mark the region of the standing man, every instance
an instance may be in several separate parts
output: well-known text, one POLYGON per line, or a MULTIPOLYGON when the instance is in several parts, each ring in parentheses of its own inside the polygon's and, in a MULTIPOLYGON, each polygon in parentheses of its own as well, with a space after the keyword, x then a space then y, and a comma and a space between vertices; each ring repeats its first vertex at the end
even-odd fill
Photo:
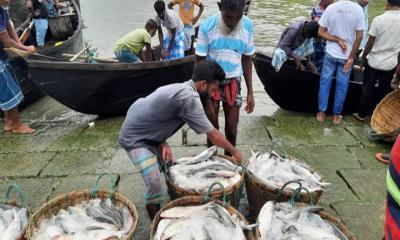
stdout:
POLYGON ((39 47, 43 47, 45 42, 46 33, 48 28, 48 9, 45 4, 44 1, 46 0, 28 0, 27 3, 27 7, 28 9, 31 13, 33 17, 33 21, 35 28, 36 34, 36 38, 37 46, 39 47))
POLYGON ((226 75, 226 79, 220 84, 220 94, 214 94, 214 96, 203 99, 205 102, 206 113, 211 122, 217 129, 219 128, 218 117, 220 102, 222 99, 225 118, 225 135, 232 145, 236 146, 237 127, 239 116, 239 111, 242 104, 242 99, 240 91, 241 78, 243 74, 247 87, 247 103, 245 110, 249 113, 253 112, 254 108, 254 102, 252 82, 252 61, 251 56, 255 53, 255 48, 253 40, 253 26, 252 22, 247 16, 243 16, 243 12, 245 5, 245 0, 221 0, 219 4, 220 13, 213 15, 201 23, 199 33, 196 49, 196 61, 198 62, 205 58, 216 61, 223 69, 226 75))
MULTIPOLYGON (((317 37, 317 38, 314 39, 313 48, 314 46, 314 51, 312 55, 311 56, 312 63, 317 67, 317 71, 320 73, 322 69, 324 55, 325 55, 326 42, 324 40, 317 37)), ((320 2, 313 7, 311 14, 311 20, 316 21, 318 22, 326 8, 331 4, 333 3, 333 0, 320 0, 320 2)))
POLYGON ((207 134, 208 139, 214 144, 222 148, 231 153, 234 159, 241 161, 242 156, 240 151, 230 144, 218 130, 214 128, 206 116, 200 99, 200 95, 206 96, 218 91, 218 83, 226 77, 222 69, 217 63, 210 61, 203 61, 198 63, 195 69, 191 80, 183 83, 167 85, 159 88, 147 97, 139 99, 132 105, 128 111, 127 116, 122 126, 119 138, 119 143, 127 152, 132 162, 141 173, 144 179, 146 190, 145 196, 146 206, 149 216, 152 219, 160 208, 163 197, 159 167, 159 163, 164 164, 160 161, 172 161, 172 152, 166 141, 170 137, 181 128, 184 123, 188 124, 197 134, 207 134))
POLYGON ((4 48, 9 48, 13 47, 22 50, 30 52, 35 52, 35 47, 31 46, 23 46, 13 28, 7 12, 9 6, 10 0, 0 0, 0 109, 4 112, 5 118, 4 131, 11 131, 15 133, 33 133, 35 130, 29 127, 21 122, 18 110, 18 104, 22 101, 23 97, 21 90, 9 61, 8 56, 4 50, 4 48))
POLYGON ((360 52, 365 49, 368 38, 368 25, 369 27, 368 18, 368 10, 369 0, 357 0, 357 3, 362 7, 364 14, 364 19, 366 27, 366 30, 363 31, 363 37, 359 48, 360 50, 360 52))
POLYGON ((197 22, 201 16, 202 13, 204 9, 204 5, 202 4, 201 0, 172 0, 168 5, 168 9, 173 9, 173 5, 179 4, 179 15, 184 25, 183 32, 184 30, 185 36, 185 50, 189 50, 191 46, 192 42, 192 38, 195 34, 195 30, 194 26, 197 22), (200 8, 196 17, 194 17, 194 7, 196 5, 200 8))
POLYGON ((398 65, 398 57, 400 50, 400 0, 387 0, 387 10, 381 15, 374 18, 369 33, 369 38, 361 59, 361 65, 365 67, 363 83, 363 91, 358 112, 353 114, 355 118, 361 121, 364 121, 366 116, 370 114, 377 104, 383 99, 385 95, 391 91, 391 81, 398 65), (378 87, 374 86, 378 83, 378 87))
POLYGON ((183 24, 177 13, 174 11, 169 9, 165 9, 165 4, 162 0, 158 0, 154 3, 154 7, 157 14, 155 20, 158 26, 158 33, 160 44, 162 47, 162 56, 161 56, 163 60, 170 60, 184 57, 185 46, 184 41, 185 35, 183 31, 183 24), (162 29, 161 25, 167 29, 168 33, 166 37, 164 38, 162 29))
POLYGON ((145 46, 146 49, 143 58, 142 56, 143 61, 152 61, 151 39, 155 34, 157 30, 157 23, 153 19, 149 19, 146 23, 144 28, 140 28, 133 31, 125 35, 120 39, 118 41, 114 49, 114 52, 120 63, 141 63, 142 61, 139 56, 143 53, 142 50, 145 46))
POLYGON ((317 114, 317 121, 323 122, 325 118, 325 112, 327 109, 330 90, 332 82, 333 76, 336 75, 336 81, 335 96, 333 110, 334 115, 333 120, 334 125, 340 124, 342 120, 341 114, 346 96, 351 72, 356 54, 362 39, 363 30, 366 29, 363 10, 359 5, 349 0, 341 0, 330 5, 325 11, 319 21, 320 27, 319 32, 319 36, 327 41, 326 49, 326 53, 324 57, 323 66, 321 74, 320 85, 318 99, 319 111, 317 114))

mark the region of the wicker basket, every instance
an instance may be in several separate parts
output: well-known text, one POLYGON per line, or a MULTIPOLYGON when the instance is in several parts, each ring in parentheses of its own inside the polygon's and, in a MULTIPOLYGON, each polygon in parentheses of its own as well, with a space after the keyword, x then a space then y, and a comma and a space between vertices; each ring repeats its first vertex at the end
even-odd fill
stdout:
MULTIPOLYGON (((3 204, 8 205, 14 206, 20 208, 25 207, 24 204, 24 197, 18 185, 16 184, 10 184, 7 189, 7 190, 4 195, 2 201, 3 204), (10 193, 13 188, 18 193, 20 202, 18 204, 18 201, 14 199, 9 199, 9 197, 10 193)), ((26 228, 24 232, 23 231, 20 238, 14 240, 25 240, 26 228)), ((28 221, 29 221, 31 213, 31 212, 28 208, 28 221)))
MULTIPOLYGON (((249 209, 250 217, 253 222, 256 220, 259 213, 262 207, 266 202, 271 201, 283 202, 288 201, 291 199, 294 191, 284 189, 286 185, 282 186, 282 189, 276 187, 265 183, 263 181, 248 170, 246 170, 245 177, 246 188, 249 205, 249 209)), ((313 204, 316 204, 320 199, 323 192, 321 189, 317 191, 311 192, 311 200, 308 192, 302 192, 296 200, 300 202, 308 202, 312 201, 313 204)), ((300 163, 304 166, 308 166, 309 170, 314 173, 316 170, 310 167, 305 163, 299 160, 289 157, 290 159, 300 163)))
POLYGON ((400 91, 398 90, 390 93, 377 105, 375 109, 371 118, 371 126, 374 132, 382 137, 382 140, 390 141, 390 142, 394 141, 396 137, 400 131, 400 91))
MULTIPOLYGON (((114 191, 114 186, 112 186, 110 191, 106 190, 97 190, 97 185, 101 177, 106 174, 101 174, 98 178, 93 188, 89 190, 74 191, 64 195, 59 196, 50 201, 46 203, 35 212, 32 216, 29 223, 27 233, 25 238, 29 240, 33 238, 35 231, 39 229, 42 220, 47 219, 57 214, 60 209, 66 209, 70 206, 73 206, 79 204, 84 201, 88 201, 93 198, 97 198, 104 199, 111 198, 117 206, 127 206, 134 220, 131 229, 123 240, 128 240, 132 239, 138 223, 138 213, 136 208, 132 202, 128 199, 122 195, 114 191)), ((114 182, 113 179, 110 181, 114 182)))
MULTIPOLYGON (((333 216, 322 210, 316 212, 321 218, 335 225, 348 239, 349 240, 357 240, 357 239, 353 233, 349 231, 347 227, 337 218, 333 216)), ((296 203, 295 206, 298 207, 304 207, 308 205, 304 203, 303 203, 296 203)), ((258 239, 260 236, 260 234, 257 227, 257 230, 256 228, 255 233, 258 239)))
MULTIPOLYGON (((161 216, 161 212, 174 207, 185 206, 197 206, 203 204, 207 202, 214 201, 218 204, 222 206, 225 204, 221 201, 213 198, 209 198, 208 200, 204 200, 204 197, 200 196, 186 196, 188 197, 183 197, 170 202, 163 207, 157 214, 153 220, 150 231, 150 240, 154 239, 154 234, 156 233, 157 227, 161 219, 160 214, 161 216)), ((244 216, 239 212, 232 206, 228 204, 224 206, 230 214, 237 214, 237 215, 245 224, 249 224, 248 223, 244 216)), ((245 231, 245 235, 247 240, 256 240, 254 231, 245 231)))
MULTIPOLYGON (((215 198, 221 200, 225 192, 227 200, 233 207, 238 208, 240 203, 240 201, 242 194, 244 182, 244 170, 240 180, 240 181, 234 185, 227 188, 223 191, 221 190, 217 190, 210 193, 210 197, 215 198)), ((172 181, 168 174, 165 173, 166 183, 168 187, 168 191, 169 195, 172 200, 183 197, 188 196, 203 196, 205 192, 197 192, 188 190, 181 188, 172 182, 172 181)), ((236 162, 231 157, 223 155, 218 154, 217 156, 228 160, 234 163, 236 162)))

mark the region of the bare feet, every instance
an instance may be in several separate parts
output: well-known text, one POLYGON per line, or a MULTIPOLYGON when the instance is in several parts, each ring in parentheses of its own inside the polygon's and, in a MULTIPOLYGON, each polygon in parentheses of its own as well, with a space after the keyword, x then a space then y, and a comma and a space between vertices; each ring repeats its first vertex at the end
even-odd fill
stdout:
POLYGON ((323 112, 318 112, 317 115, 317 121, 320 122, 324 122, 325 118, 325 113, 323 112))
POLYGON ((28 126, 24 124, 19 124, 17 127, 7 126, 4 127, 4 130, 7 131, 12 131, 13 133, 24 134, 30 134, 35 132, 36 130, 31 128, 28 126))
POLYGON ((338 125, 342 122, 342 118, 344 118, 340 115, 334 115, 333 119, 333 123, 334 125, 338 125))

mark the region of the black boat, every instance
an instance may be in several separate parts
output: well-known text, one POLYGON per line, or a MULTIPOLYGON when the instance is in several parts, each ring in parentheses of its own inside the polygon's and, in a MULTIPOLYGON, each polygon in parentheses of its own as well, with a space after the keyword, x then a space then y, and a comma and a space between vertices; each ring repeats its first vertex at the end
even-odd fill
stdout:
MULTIPOLYGON (((82 27, 82 19, 79 7, 75 0, 70 0, 75 14, 68 16, 62 16, 70 18, 71 25, 73 28, 73 33, 65 40, 57 43, 54 41, 46 42, 46 47, 39 50, 39 53, 51 56, 58 56, 64 53, 75 53, 79 51, 83 48, 82 27)), ((24 107, 29 105, 44 96, 44 93, 37 89, 28 78, 27 66, 25 60, 13 54, 10 54, 10 60, 19 82, 24 96, 24 100, 20 107, 24 107)), ((15 0, 11 2, 10 9, 10 17, 16 26, 16 31, 19 36, 28 27, 31 21, 31 16, 26 9, 26 0, 15 0)), ((56 21, 56 19, 52 19, 52 20, 56 21)))
POLYGON ((59 61, 53 61, 37 56, 32 56, 26 59, 28 63, 28 70, 30 74, 30 78, 35 85, 52 98, 76 111, 89 114, 94 114, 105 117, 125 115, 131 104, 139 98, 146 96, 161 86, 174 83, 180 83, 190 79, 193 71, 195 55, 191 55, 180 59, 165 61, 148 62, 135 64, 123 63, 86 63, 59 61))
MULTIPOLYGON (((310 72, 296 70, 294 61, 289 60, 284 64, 279 72, 275 72, 275 70, 271 65, 272 58, 261 52, 257 52, 255 57, 253 60, 257 73, 267 93, 278 106, 283 109, 292 111, 316 113, 318 110, 318 93, 319 89, 320 75, 310 72)), ((354 69, 351 77, 345 102, 344 104, 343 113, 352 113, 358 110, 359 103, 362 92, 362 83, 359 81, 355 81, 355 79, 359 79, 358 72, 354 69)), ((335 86, 334 81, 331 88, 328 111, 332 110, 335 86)))

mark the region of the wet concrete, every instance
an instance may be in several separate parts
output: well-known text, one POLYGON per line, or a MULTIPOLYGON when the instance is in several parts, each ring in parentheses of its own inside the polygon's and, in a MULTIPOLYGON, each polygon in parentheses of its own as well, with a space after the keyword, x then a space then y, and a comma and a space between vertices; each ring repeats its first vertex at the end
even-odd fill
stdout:
MULTIPOLYGON (((121 176, 118 186, 119 191, 133 201, 138 208, 140 216, 140 223, 137 230, 137 239, 148 239, 149 222, 145 211, 143 199, 144 188, 141 176, 131 164, 125 152, 118 146, 117 139, 123 117, 107 119, 96 119, 96 117, 77 113, 46 97, 22 112, 23 119, 38 129, 36 135, 20 136, 4 132, 0 132, 0 192, 4 192, 7 185, 15 181, 20 185, 26 196, 26 202, 29 207, 36 209, 55 196, 79 189, 89 189, 94 182, 98 174, 107 171, 121 176), (94 127, 89 127, 89 122, 94 122, 94 127)), ((319 204, 329 212, 339 217, 361 239, 377 239, 383 235, 383 228, 385 193, 385 179, 386 167, 373 159, 376 151, 389 152, 390 146, 368 140, 366 136, 368 125, 354 121, 351 117, 345 116, 343 124, 335 127, 328 121, 322 124, 316 122, 314 116, 284 111, 276 107, 270 108, 273 104, 266 94, 262 94, 259 84, 255 83, 258 94, 256 100, 258 112, 253 115, 241 114, 238 137, 238 148, 242 150, 246 160, 250 155, 250 148, 261 149, 276 139, 281 139, 288 144, 288 154, 307 162, 315 168, 332 184, 322 198, 319 204), (276 112, 268 116, 262 112, 276 112), (261 104, 265 100, 269 104, 261 104)), ((192 130, 188 130, 187 142, 182 143, 182 132, 178 131, 169 141, 175 157, 180 157, 194 154, 205 148, 205 137, 196 135, 192 130)), ((247 202, 242 200, 241 210, 245 212, 247 202)), ((221 117, 221 131, 223 131, 223 118, 221 117)), ((281 153, 283 148, 277 148, 281 153)), ((102 186, 107 187, 105 181, 102 186)))

